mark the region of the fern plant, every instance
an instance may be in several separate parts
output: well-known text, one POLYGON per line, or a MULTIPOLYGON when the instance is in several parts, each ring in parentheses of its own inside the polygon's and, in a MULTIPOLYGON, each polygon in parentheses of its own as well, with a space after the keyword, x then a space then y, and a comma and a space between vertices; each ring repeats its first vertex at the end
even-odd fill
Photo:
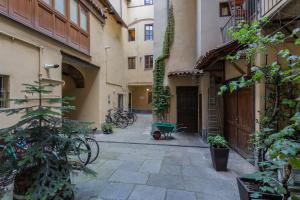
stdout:
POLYGON ((70 186, 70 173, 74 170, 82 170, 89 173, 93 173, 85 167, 81 163, 67 160, 67 155, 72 149, 74 144, 72 138, 73 133, 80 134, 89 134, 93 131, 90 127, 91 123, 85 122, 81 122, 64 118, 64 113, 76 109, 68 102, 74 98, 66 97, 61 98, 51 96, 54 85, 38 81, 31 84, 24 84, 25 89, 22 91, 27 97, 23 99, 9 99, 16 105, 16 108, 5 109, 1 109, 0 113, 5 113, 8 117, 14 115, 21 115, 20 120, 15 124, 6 128, 0 129, 0 141, 4 141, 6 148, 1 148, 0 160, 5 161, 6 165, 0 165, 0 172, 6 171, 8 165, 12 171, 16 171, 15 186, 15 192, 23 192, 26 200, 46 200, 67 199, 72 193, 72 189, 70 186), (21 152, 17 152, 17 155, 10 152, 23 142, 27 144, 21 152), (24 187, 26 191, 18 191, 18 186, 24 187))

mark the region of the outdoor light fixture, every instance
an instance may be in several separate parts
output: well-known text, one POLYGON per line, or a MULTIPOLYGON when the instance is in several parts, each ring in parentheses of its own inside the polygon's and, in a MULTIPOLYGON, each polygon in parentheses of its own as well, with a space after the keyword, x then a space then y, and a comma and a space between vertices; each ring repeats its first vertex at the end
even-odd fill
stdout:
POLYGON ((146 91, 149 92, 151 90, 147 88, 146 91))
POLYGON ((57 64, 45 64, 44 67, 46 69, 50 69, 59 68, 59 65, 57 64))

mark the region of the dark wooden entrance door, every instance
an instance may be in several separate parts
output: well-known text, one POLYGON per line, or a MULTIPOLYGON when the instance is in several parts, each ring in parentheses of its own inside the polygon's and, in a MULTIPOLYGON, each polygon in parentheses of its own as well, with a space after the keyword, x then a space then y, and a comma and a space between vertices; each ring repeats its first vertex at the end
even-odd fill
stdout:
POLYGON ((187 127, 186 131, 195 133, 198 132, 198 87, 177 87, 177 124, 187 127))
POLYGON ((253 92, 253 88, 246 88, 231 94, 226 94, 224 97, 224 128, 225 136, 228 140, 231 146, 239 153, 243 156, 247 158, 251 155, 250 147, 250 143, 249 143, 251 135, 254 131, 254 123, 255 125, 254 116, 254 105, 253 92))

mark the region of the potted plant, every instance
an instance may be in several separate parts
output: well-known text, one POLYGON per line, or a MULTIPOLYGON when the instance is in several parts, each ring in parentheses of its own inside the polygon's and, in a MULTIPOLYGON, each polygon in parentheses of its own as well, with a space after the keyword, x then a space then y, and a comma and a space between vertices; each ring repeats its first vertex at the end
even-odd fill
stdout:
POLYGON ((6 113, 8 116, 16 114, 21 115, 20 121, 9 127, 0 129, 0 141, 2 145, 0 147, 0 159, 1 163, 0 168, 1 172, 7 172, 4 178, 12 176, 14 199, 24 199, 37 200, 41 199, 48 200, 62 199, 69 200, 75 199, 70 179, 70 175, 73 170, 94 173, 87 169, 80 161, 68 160, 67 157, 74 148, 76 144, 72 137, 75 134, 92 134, 91 123, 80 122, 75 120, 65 119, 63 114, 75 108, 67 102, 73 98, 65 97, 63 98, 50 96, 52 89, 55 85, 43 82, 40 80, 32 84, 24 84, 25 89, 23 90, 27 98, 23 99, 15 99, 9 100, 19 107, 7 109, 0 109, 0 113, 6 113))
POLYGON ((217 171, 225 171, 227 170, 227 166, 229 154, 229 149, 227 141, 223 137, 219 135, 214 135, 216 136, 208 136, 208 144, 210 144, 211 159, 212 159, 213 166, 216 170, 217 171))
POLYGON ((261 116, 257 121, 259 125, 259 130, 253 136, 252 143, 254 147, 254 158, 258 166, 258 171, 252 174, 238 178, 238 182, 241 200, 255 199, 256 198, 274 200, 278 199, 289 200, 287 199, 300 200, 299 196, 293 194, 293 190, 290 181, 293 176, 293 171, 300 170, 300 139, 299 135, 300 131, 300 92, 299 88, 300 72, 300 56, 293 54, 295 48, 299 48, 300 42, 299 36, 300 28, 295 28, 289 36, 279 32, 269 35, 262 34, 262 27, 268 21, 264 18, 262 21, 251 24, 241 24, 239 29, 232 31, 233 39, 238 41, 243 48, 228 57, 229 61, 235 61, 245 57, 247 62, 251 69, 251 73, 236 80, 232 81, 227 85, 221 86, 219 94, 226 92, 232 92, 239 89, 255 85, 257 83, 263 83, 266 91, 264 96, 265 104, 265 108, 260 112, 261 116), (273 62, 268 59, 258 67, 253 62, 259 53, 263 57, 267 57, 270 52, 275 52, 273 62), (291 45, 285 46, 286 39, 291 45), (290 42, 294 40, 294 47, 290 42), (277 177, 279 171, 281 176, 277 177))
POLYGON ((112 134, 113 132, 113 124, 105 122, 101 125, 101 128, 104 134, 112 134))

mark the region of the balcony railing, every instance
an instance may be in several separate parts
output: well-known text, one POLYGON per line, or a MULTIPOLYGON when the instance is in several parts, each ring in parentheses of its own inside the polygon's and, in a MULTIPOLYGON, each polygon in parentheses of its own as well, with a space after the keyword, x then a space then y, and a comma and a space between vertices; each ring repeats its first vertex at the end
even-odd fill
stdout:
POLYGON ((226 43, 232 41, 232 37, 227 32, 231 29, 236 30, 241 22, 248 23, 269 15, 274 12, 274 10, 283 2, 287 0, 229 0, 231 9, 231 16, 224 26, 221 28, 221 32, 223 41, 223 43, 226 43))

